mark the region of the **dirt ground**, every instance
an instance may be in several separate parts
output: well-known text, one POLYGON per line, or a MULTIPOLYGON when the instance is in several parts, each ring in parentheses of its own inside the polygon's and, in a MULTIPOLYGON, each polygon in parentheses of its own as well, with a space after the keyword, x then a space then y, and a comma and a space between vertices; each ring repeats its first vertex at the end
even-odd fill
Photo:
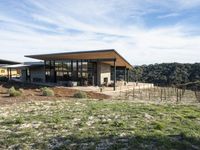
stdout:
MULTIPOLYGON (((7 83, 0 83, 0 105, 9 104, 13 104, 21 102, 33 101, 37 101, 54 100, 59 100, 65 98, 73 98, 73 95, 80 90, 77 89, 73 89, 66 87, 48 87, 50 88, 54 91, 55 95, 55 96, 52 97, 42 96, 42 93, 40 89, 43 87, 35 85, 21 83, 13 82, 9 82, 7 83), (22 96, 18 97, 10 97, 8 93, 8 89, 13 86, 17 89, 21 89, 22 93, 22 96)), ((85 91, 87 94, 88 98, 95 99, 108 99, 111 97, 107 95, 91 91, 85 91)))

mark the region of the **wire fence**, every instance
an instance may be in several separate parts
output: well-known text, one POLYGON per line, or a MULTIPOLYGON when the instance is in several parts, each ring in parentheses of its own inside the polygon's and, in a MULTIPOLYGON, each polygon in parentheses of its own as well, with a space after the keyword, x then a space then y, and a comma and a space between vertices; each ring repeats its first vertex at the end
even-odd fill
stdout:
POLYGON ((200 91, 193 91, 185 89, 182 89, 174 87, 164 87, 152 86, 154 87, 144 89, 139 87, 135 88, 130 88, 126 90, 120 90, 119 96, 118 99, 136 100, 151 101, 170 101, 179 103, 180 102, 200 102, 200 91))

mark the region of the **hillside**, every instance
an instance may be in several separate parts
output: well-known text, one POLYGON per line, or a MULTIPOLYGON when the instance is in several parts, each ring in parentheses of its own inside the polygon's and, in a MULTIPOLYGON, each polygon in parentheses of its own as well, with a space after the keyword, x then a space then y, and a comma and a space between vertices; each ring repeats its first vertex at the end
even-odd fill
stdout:
POLYGON ((165 63, 161 64, 147 65, 140 66, 136 66, 132 72, 131 75, 131 80, 136 81, 143 82, 154 83, 155 85, 168 86, 174 85, 185 84, 189 82, 195 82, 200 80, 200 63, 191 64, 171 63, 165 63))

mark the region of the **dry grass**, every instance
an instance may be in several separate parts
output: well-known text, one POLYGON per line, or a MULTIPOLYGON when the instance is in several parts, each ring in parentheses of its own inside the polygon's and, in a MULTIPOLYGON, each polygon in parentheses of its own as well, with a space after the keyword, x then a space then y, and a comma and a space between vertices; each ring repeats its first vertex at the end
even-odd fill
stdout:
POLYGON ((102 101, 82 99, 84 100, 73 99, 75 100, 49 101, 38 101, 26 103, 22 103, 17 105, 5 106, 0 108, 0 149, 82 149, 124 149, 179 149, 198 149, 200 146, 200 108, 199 104, 194 105, 168 104, 160 104, 136 103, 132 101, 110 100, 104 100, 102 101))

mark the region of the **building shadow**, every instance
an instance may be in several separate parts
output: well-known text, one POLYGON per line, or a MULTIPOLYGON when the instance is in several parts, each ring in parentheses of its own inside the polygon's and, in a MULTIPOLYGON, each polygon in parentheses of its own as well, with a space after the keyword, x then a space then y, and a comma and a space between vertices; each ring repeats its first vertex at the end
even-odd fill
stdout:
POLYGON ((10 88, 14 86, 16 89, 21 89, 19 88, 28 89, 36 89, 44 87, 45 86, 33 84, 32 83, 28 83, 24 82, 23 84, 23 82, 9 81, 7 82, 0 82, 0 86, 4 87, 5 88, 10 88))

